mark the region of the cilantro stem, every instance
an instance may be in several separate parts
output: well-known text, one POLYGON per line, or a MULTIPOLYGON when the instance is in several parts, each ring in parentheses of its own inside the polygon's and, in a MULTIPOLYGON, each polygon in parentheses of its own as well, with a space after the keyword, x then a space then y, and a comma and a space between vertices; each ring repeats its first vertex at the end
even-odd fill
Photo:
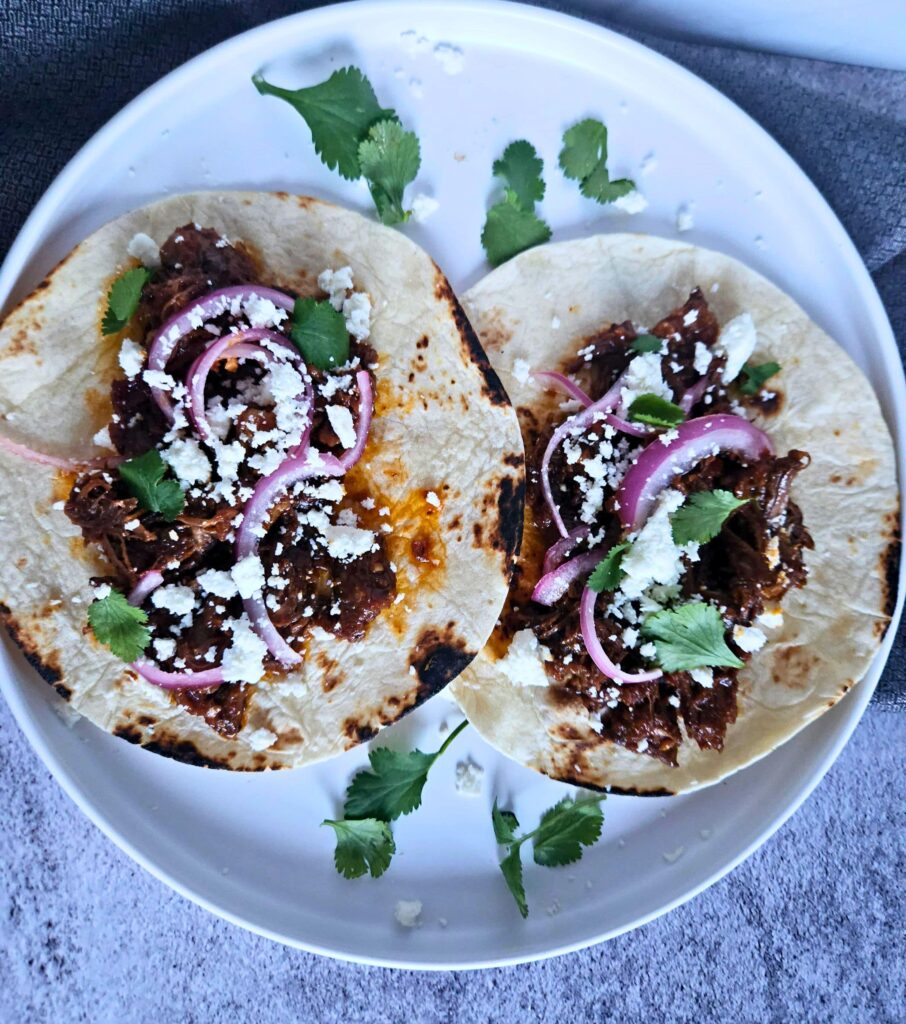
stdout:
POLYGON ((451 733, 443 743, 435 755, 435 760, 441 757, 455 739, 469 724, 468 720, 463 720, 451 733))

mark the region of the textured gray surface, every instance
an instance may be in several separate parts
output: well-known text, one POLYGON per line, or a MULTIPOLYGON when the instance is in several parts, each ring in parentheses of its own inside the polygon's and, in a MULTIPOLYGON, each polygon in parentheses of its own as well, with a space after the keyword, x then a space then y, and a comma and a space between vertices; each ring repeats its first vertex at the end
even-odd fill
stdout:
MULTIPOLYGON (((906 814, 901 783, 906 717, 875 706, 817 793, 776 838, 733 874, 689 905, 639 931, 593 950, 544 964, 472 974, 424 976, 336 964, 274 945, 219 921, 178 897, 137 868, 82 817, 31 753, 5 707, 0 707, 0 785, 4 794, 0 852, 0 1023, 144 1021, 457 1021, 607 1020, 771 1022, 775 1021, 898 1022, 906 1019, 902 880, 906 871, 906 814)), ((132 96, 191 55, 243 29, 304 6, 290 0, 150 0, 146 3, 0 0, 0 252, 11 241, 31 206, 76 148, 132 96)), ((902 346, 906 333, 906 75, 645 38, 648 43, 715 84, 759 120, 792 153, 829 199, 858 245, 887 306, 902 346)), ((879 693, 890 707, 906 695, 906 657, 901 636, 879 693)))
POLYGON ((906 715, 871 708, 848 746, 811 799, 771 841, 731 875, 692 902, 642 929, 596 948, 545 963, 481 972, 428 975, 339 964, 276 945, 218 920, 170 891, 127 859, 86 820, 52 781, 3 706, 0 712, 0 789, 4 794, 4 824, 0 839, 0 1020, 5 1024, 110 1024, 154 1022, 334 1022, 338 1024, 471 1022, 645 1021, 649 1024, 721 1021, 748 1024, 803 1022, 902 1024, 906 1002, 902 884, 906 871, 906 811, 902 783, 906 715))

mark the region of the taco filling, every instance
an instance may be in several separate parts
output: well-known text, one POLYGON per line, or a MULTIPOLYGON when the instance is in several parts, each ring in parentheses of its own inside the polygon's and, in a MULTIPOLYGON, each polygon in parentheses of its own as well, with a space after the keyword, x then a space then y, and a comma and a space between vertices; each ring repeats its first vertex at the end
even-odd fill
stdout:
POLYGON ((583 704, 599 738, 675 766, 685 733, 702 749, 722 750, 727 729, 737 716, 737 675, 782 622, 781 599, 792 588, 802 588, 808 575, 802 552, 814 545, 789 487, 810 460, 805 451, 776 452, 769 436, 751 420, 780 401, 768 388, 777 364, 750 365, 756 335, 752 318, 744 312, 721 326, 697 287, 685 303, 648 329, 627 321, 599 331, 558 368, 515 366, 514 374, 563 393, 551 412, 518 409, 527 453, 528 480, 525 540, 516 580, 490 646, 498 669, 518 685, 546 686, 552 703, 583 704))
MULTIPOLYGON (((133 270, 141 293, 124 329, 118 362, 123 373, 111 382, 111 423, 94 439, 115 449, 117 455, 77 475, 63 509, 88 542, 100 546, 111 573, 93 580, 96 596, 88 617, 95 634, 149 682, 172 691, 172 698, 225 737, 235 736, 243 726, 251 689, 266 677, 284 672, 303 661, 306 636, 315 626, 347 641, 361 640, 370 621, 395 600, 396 584, 376 502, 360 478, 351 488, 347 478, 367 444, 380 359, 369 343, 370 299, 354 288, 351 268, 327 269, 319 277, 322 300, 301 299, 269 285, 251 254, 212 230, 190 224, 175 230, 158 250, 147 236, 137 236, 129 250, 150 266, 133 270)), ((116 316, 116 282, 107 315, 116 316)))

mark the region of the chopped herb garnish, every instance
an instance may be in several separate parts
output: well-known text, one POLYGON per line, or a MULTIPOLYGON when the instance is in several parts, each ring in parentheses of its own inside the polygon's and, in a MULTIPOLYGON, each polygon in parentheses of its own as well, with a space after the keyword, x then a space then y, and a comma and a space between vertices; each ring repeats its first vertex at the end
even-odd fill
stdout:
POLYGON ((385 822, 372 818, 353 820, 324 820, 322 824, 333 828, 337 841, 334 857, 336 869, 344 878, 351 879, 360 877, 368 871, 374 879, 383 874, 389 865, 396 848, 391 830, 385 822))
POLYGON ((147 627, 147 614, 141 609, 130 604, 124 595, 117 590, 111 589, 109 594, 93 601, 88 610, 88 618, 89 624, 97 640, 108 647, 115 656, 130 663, 139 658, 150 642, 150 631, 147 627))
POLYGON ((583 847, 593 845, 600 836, 603 823, 603 812, 600 805, 604 795, 579 799, 565 798, 544 813, 536 829, 517 837, 518 820, 511 811, 502 811, 495 802, 491 813, 495 837, 499 845, 508 847, 507 854, 500 863, 501 872, 522 916, 527 918, 528 908, 524 885, 520 847, 531 838, 533 842, 533 857, 537 864, 550 867, 571 864, 581 859, 583 847))
POLYGON ((260 94, 279 97, 292 105, 308 124, 316 152, 330 170, 336 169, 344 178, 352 180, 361 176, 360 145, 373 125, 380 121, 396 119, 395 111, 380 107, 369 79, 357 67, 344 67, 336 71, 325 81, 314 86, 291 90, 278 87, 267 82, 260 73, 253 74, 252 81, 260 94))
POLYGON ((418 138, 414 133, 405 129, 396 120, 385 120, 373 125, 359 147, 359 161, 362 173, 369 185, 372 197, 381 220, 386 226, 407 221, 411 213, 403 208, 403 193, 406 186, 414 180, 420 165, 420 154, 418 138))
POLYGON ((639 335, 630 342, 630 347, 637 353, 660 352, 664 342, 664 339, 652 334, 645 333, 639 335))
POLYGON ((603 123, 595 119, 585 119, 568 129, 563 136, 563 147, 559 156, 560 165, 566 177, 579 181, 581 194, 602 204, 607 204, 635 190, 635 183, 629 179, 611 180, 607 169, 607 129, 603 123))
POLYGON ((481 238, 488 260, 493 266, 497 266, 524 250, 547 241, 551 235, 550 227, 534 213, 534 202, 543 198, 545 187, 542 175, 543 163, 532 145, 525 140, 519 140, 510 144, 493 166, 494 174, 504 178, 507 185, 503 200, 492 206, 488 212, 481 238))
POLYGON ((652 426, 668 428, 676 426, 684 420, 685 416, 679 406, 656 395, 649 393, 638 396, 631 404, 627 414, 630 421, 645 423, 652 426))
POLYGON ((740 384, 740 390, 744 395, 754 396, 758 394, 767 380, 780 371, 781 367, 779 363, 773 361, 756 365, 745 363, 741 371, 743 379, 740 384))
POLYGON ((698 492, 689 496, 685 502, 671 517, 673 539, 678 546, 692 542, 706 543, 718 535, 728 517, 741 506, 748 503, 751 499, 739 499, 731 491, 717 489, 710 492, 698 492))
POLYGON ((598 593, 615 591, 619 585, 624 575, 622 564, 623 558, 632 545, 628 540, 613 546, 595 568, 589 577, 587 583, 588 588, 598 593))
POLYGON ((743 667, 744 663, 730 650, 725 641, 725 627, 719 612, 714 606, 701 602, 690 602, 668 610, 663 610, 649 616, 643 621, 642 634, 647 638, 653 640, 657 649, 657 664, 666 672, 676 672, 707 667, 743 667))
POLYGON ((370 768, 357 772, 347 789, 343 820, 326 820, 321 823, 333 827, 337 837, 336 868, 346 878, 360 877, 369 866, 375 878, 388 867, 395 850, 392 834, 388 823, 417 809, 421 803, 422 792, 430 769, 468 724, 465 720, 447 738, 436 752, 427 754, 419 750, 395 751, 388 748, 377 748, 369 753, 370 768), (373 852, 374 864, 369 858, 369 851, 373 852))
POLYGON ((128 460, 118 465, 118 471, 129 491, 138 501, 142 508, 160 514, 165 521, 172 521, 182 512, 185 502, 184 494, 174 479, 163 479, 168 469, 157 450, 151 449, 143 455, 128 460))
POLYGON ((290 336, 307 363, 320 370, 326 370, 332 367, 344 365, 349 359, 350 341, 344 318, 327 300, 320 301, 310 298, 296 299, 290 336))
POLYGON ((151 276, 151 271, 143 267, 130 269, 120 276, 110 286, 107 297, 107 307, 102 322, 102 334, 109 335, 117 333, 123 329, 135 313, 140 299, 142 290, 151 276))

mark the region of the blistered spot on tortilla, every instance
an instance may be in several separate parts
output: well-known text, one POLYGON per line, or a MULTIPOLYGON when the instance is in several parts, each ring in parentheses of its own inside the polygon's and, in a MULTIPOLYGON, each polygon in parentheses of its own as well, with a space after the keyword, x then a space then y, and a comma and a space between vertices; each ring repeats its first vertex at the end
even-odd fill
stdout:
POLYGON ((802 646, 787 646, 778 648, 775 657, 776 670, 773 674, 774 682, 793 690, 810 688, 817 668, 820 668, 820 660, 809 648, 802 646))
POLYGON ((424 689, 424 699, 440 691, 461 673, 474 658, 476 653, 468 650, 465 641, 455 634, 455 624, 450 621, 444 629, 428 628, 422 632, 410 653, 409 663, 424 689))
POLYGON ((476 548, 480 548, 484 547, 483 531, 482 522, 475 522, 473 525, 474 545, 476 548))
POLYGON ((491 535, 491 542, 494 549, 503 552, 507 560, 510 578, 513 573, 521 544, 524 515, 525 493, 525 476, 521 474, 515 481, 509 476, 502 478, 499 485, 498 508, 498 521, 491 535))
POLYGON ((416 343, 416 348, 419 350, 423 350, 428 348, 429 344, 429 339, 427 335, 423 335, 416 343))
POLYGON ((24 328, 20 328, 13 335, 8 346, 0 355, 0 360, 11 358, 26 354, 31 355, 37 355, 37 349, 28 329, 24 328))
MULTIPOLYGON (((58 654, 54 652, 48 653, 41 651, 24 626, 16 620, 10 608, 4 603, 0 602, 0 618, 12 639, 20 649, 28 662, 47 683, 56 687, 63 679, 62 670, 58 654)), ((69 698, 68 691, 65 699, 69 698)))
POLYGON ((338 663, 332 659, 324 651, 319 651, 316 656, 315 660, 322 673, 321 686, 324 693, 329 693, 338 686, 343 683, 344 679, 343 673, 340 671, 338 663))
POLYGON ((567 744, 556 746, 552 764, 539 766, 542 773, 555 780, 576 786, 590 791, 615 795, 661 797, 674 795, 673 791, 663 787, 650 790, 644 790, 633 787, 602 786, 588 779, 597 771, 586 755, 603 743, 610 742, 597 738, 593 741, 572 738, 579 735, 574 728, 565 725, 558 728, 564 731, 562 737, 567 744))
POLYGON ((166 733, 158 733, 150 740, 143 731, 128 723, 114 727, 114 735, 151 752, 192 766, 229 770, 238 767, 230 764, 229 756, 219 759, 203 754, 192 742, 166 733))
POLYGON ((493 404, 505 406, 510 404, 508 396, 499 378, 489 362, 488 358, 460 304, 443 273, 435 266, 435 295, 441 302, 446 302, 459 332, 461 345, 467 357, 478 369, 482 378, 482 392, 493 404))
POLYGON ((346 749, 350 749, 351 747, 370 740, 376 736, 379 730, 377 727, 361 723, 355 719, 351 718, 343 722, 342 732, 351 742, 347 744, 346 749))
POLYGON ((58 695, 64 700, 69 701, 72 695, 72 691, 66 686, 60 683, 54 687, 58 695))
POLYGON ((884 547, 880 556, 880 568, 883 592, 881 609, 886 620, 878 620, 875 624, 875 633, 880 639, 885 633, 896 606, 901 554, 901 541, 899 500, 897 496, 897 507, 886 514, 884 528, 884 547))

